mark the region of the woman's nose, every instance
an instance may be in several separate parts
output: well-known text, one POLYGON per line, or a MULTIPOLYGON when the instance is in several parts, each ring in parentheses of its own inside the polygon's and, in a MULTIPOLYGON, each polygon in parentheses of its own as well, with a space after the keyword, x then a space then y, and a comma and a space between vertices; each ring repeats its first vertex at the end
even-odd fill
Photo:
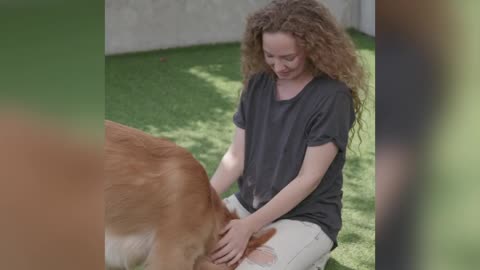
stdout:
POLYGON ((274 68, 273 68, 275 72, 280 72, 285 70, 285 66, 282 64, 278 62, 275 62, 274 64, 274 68))

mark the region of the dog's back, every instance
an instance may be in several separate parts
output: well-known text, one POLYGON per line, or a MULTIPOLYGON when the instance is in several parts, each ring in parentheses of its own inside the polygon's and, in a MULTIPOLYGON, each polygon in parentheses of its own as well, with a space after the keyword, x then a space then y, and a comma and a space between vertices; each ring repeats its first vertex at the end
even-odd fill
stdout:
POLYGON ((105 168, 106 178, 105 185, 106 207, 106 223, 115 231, 121 233, 130 233, 153 229, 167 229, 171 226, 180 226, 177 222, 188 223, 198 223, 195 218, 209 213, 210 186, 208 182, 208 177, 202 166, 184 149, 167 140, 150 136, 138 130, 121 125, 110 121, 106 121, 105 160, 105 168), (181 211, 189 208, 189 212, 181 211))
POLYGON ((147 265, 154 269, 192 269, 191 264, 213 244, 211 239, 217 219, 211 205, 211 191, 207 175, 202 166, 187 151, 164 139, 154 137, 137 130, 109 121, 105 121, 105 189, 106 209, 105 213, 106 233, 106 247, 107 263, 118 268, 132 266, 147 259, 147 265), (178 264, 185 262, 185 268, 178 264))

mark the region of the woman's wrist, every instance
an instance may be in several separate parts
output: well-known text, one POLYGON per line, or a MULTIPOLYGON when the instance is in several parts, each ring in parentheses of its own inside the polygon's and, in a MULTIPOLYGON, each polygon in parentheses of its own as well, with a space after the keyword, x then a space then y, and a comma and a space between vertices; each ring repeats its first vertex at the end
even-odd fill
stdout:
POLYGON ((250 229, 252 233, 252 234, 257 232, 264 227, 265 224, 260 220, 258 218, 256 215, 256 213, 250 215, 245 218, 245 221, 250 229))
POLYGON ((210 183, 215 192, 216 192, 220 197, 223 192, 221 189, 220 183, 216 183, 218 182, 216 181, 212 178, 210 181, 210 183))

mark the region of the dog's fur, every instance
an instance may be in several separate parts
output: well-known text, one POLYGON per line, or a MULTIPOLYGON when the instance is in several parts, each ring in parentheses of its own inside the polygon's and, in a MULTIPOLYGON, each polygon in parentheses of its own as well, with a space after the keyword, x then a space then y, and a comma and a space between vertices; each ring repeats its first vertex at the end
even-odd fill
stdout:
MULTIPOLYGON (((218 240, 220 231, 230 220, 238 218, 235 213, 230 213, 209 183, 208 176, 199 162, 186 150, 165 139, 153 137, 139 130, 106 120, 105 125, 105 198, 106 202, 105 221, 105 249, 107 269, 132 269, 138 265, 144 264, 147 270, 213 270, 234 269, 211 263, 207 258, 218 240)), ((260 236, 250 239, 245 255, 270 239, 275 232, 273 228, 260 236)))

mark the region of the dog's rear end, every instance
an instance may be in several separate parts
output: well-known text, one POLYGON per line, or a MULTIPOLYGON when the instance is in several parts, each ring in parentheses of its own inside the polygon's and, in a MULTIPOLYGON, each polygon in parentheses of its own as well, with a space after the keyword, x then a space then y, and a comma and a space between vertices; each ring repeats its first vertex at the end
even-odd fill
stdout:
MULTIPOLYGON (((105 222, 105 243, 106 265, 108 269, 130 269, 142 263, 149 270, 212 270, 228 268, 210 263, 205 257, 212 249, 218 239, 218 233, 225 224, 236 216, 228 211, 219 197, 210 185, 205 170, 188 151, 165 139, 156 138, 138 130, 105 120, 105 197, 106 201, 105 222)), ((271 236, 266 239, 260 238, 251 242, 260 245, 267 241, 271 236)))
POLYGON ((216 218, 211 207, 208 177, 200 164, 185 150, 166 140, 152 137, 138 130, 106 120, 105 161, 105 170, 106 176, 105 187, 106 209, 105 215, 106 231, 106 265, 112 268, 129 268, 145 261, 147 269, 192 269, 197 258, 207 252, 214 232, 216 218))

